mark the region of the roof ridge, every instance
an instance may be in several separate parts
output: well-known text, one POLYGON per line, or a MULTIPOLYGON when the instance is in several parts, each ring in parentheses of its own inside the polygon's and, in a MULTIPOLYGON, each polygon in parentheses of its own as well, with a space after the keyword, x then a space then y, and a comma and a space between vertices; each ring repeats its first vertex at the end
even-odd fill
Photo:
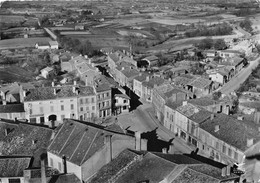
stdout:
POLYGON ((58 153, 60 154, 63 149, 64 149, 72 134, 75 130, 76 126, 76 124, 73 128, 73 129, 69 135, 67 139, 58 153))
MULTIPOLYGON (((63 123, 61 128, 60 128, 58 132, 55 136, 54 138, 50 144, 47 148, 49 151, 49 149, 52 145, 61 131, 62 128, 64 128, 65 123, 63 123)), ((66 121, 65 120, 65 122, 66 122, 66 121)))
MULTIPOLYGON (((210 175, 207 175, 207 174, 198 171, 190 168, 189 166, 187 167, 189 169, 192 171, 199 173, 199 174, 205 175, 214 179, 216 179, 216 180, 221 180, 210 175)), ((213 166, 205 163, 199 164, 200 167, 201 165, 208 165, 208 166, 211 166, 213 167, 216 168, 216 167, 213 166)), ((192 165, 195 166, 195 165, 192 165)), ((218 169, 218 168, 217 168, 218 169)))
POLYGON ((98 129, 90 145, 83 158, 80 163, 80 165, 84 163, 83 162, 90 149, 94 142, 99 132, 99 131, 98 129))
POLYGON ((174 168, 166 178, 167 179, 168 179, 170 178, 171 179, 166 181, 171 181, 171 182, 177 178, 177 177, 189 166, 185 164, 181 164, 179 165, 178 165, 175 167, 174 168), (183 167, 179 170, 178 170, 177 174, 172 177, 174 178, 169 177, 173 174, 176 173, 176 169, 179 167, 183 167))
POLYGON ((84 130, 84 132, 79 142, 71 156, 70 159, 70 161, 77 150, 83 139, 86 133, 86 130, 84 130))
MULTIPOLYGON (((145 154, 146 157, 147 154, 151 154, 159 158, 164 160, 165 161, 169 162, 173 164, 178 165, 178 164, 166 159, 155 154, 154 153, 154 152, 149 152, 145 154)), ((175 155, 173 154, 168 154, 171 155, 175 155)), ((157 152, 155 152, 155 153, 156 153, 157 152)))

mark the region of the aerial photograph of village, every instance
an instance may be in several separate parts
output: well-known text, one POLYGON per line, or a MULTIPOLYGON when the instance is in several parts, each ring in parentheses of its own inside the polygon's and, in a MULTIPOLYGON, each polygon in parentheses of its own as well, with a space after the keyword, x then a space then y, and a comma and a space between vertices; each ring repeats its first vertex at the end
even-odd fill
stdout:
POLYGON ((256 183, 260 181, 260 0, 26 0, 0 0, 0 183, 256 183))

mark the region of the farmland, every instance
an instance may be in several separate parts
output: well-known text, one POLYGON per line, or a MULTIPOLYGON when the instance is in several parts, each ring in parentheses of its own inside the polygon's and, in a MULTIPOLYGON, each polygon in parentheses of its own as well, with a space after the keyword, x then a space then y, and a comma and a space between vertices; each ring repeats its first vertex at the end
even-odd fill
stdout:
POLYGON ((0 15, 0 23, 16 23, 25 21, 25 18, 23 16, 9 15, 0 15))
POLYGON ((20 38, 14 39, 0 40, 0 49, 11 49, 28 48, 35 47, 35 44, 38 42, 47 41, 47 42, 51 40, 49 37, 39 37, 35 38, 20 38))

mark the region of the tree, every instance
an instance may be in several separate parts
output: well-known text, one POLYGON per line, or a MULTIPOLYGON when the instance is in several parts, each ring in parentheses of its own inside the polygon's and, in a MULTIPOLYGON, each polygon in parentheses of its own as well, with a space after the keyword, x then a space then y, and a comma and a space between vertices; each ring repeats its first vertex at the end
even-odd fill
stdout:
POLYGON ((251 32, 253 30, 252 25, 252 23, 249 18, 246 18, 246 19, 240 22, 240 26, 247 31, 251 32))
POLYGON ((216 100, 217 100, 221 97, 222 93, 219 91, 215 92, 213 94, 213 99, 216 100))
POLYGON ((222 50, 227 48, 227 46, 224 40, 225 39, 220 39, 216 40, 216 42, 214 44, 214 48, 217 50, 222 50))
POLYGON ((211 49, 213 47, 214 43, 213 39, 211 38, 206 38, 202 40, 196 45, 195 46, 199 49, 203 50, 207 49, 211 49))

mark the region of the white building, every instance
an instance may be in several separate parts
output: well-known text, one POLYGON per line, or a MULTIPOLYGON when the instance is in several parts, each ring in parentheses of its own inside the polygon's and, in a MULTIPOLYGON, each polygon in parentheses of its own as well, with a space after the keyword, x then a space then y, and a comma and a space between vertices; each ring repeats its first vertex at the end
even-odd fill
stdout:
POLYGON ((59 47, 58 42, 56 41, 49 41, 50 49, 58 49, 59 47))
POLYGON ((47 79, 47 78, 50 74, 54 72, 54 69, 51 67, 47 67, 43 69, 39 72, 41 72, 41 76, 47 79))

